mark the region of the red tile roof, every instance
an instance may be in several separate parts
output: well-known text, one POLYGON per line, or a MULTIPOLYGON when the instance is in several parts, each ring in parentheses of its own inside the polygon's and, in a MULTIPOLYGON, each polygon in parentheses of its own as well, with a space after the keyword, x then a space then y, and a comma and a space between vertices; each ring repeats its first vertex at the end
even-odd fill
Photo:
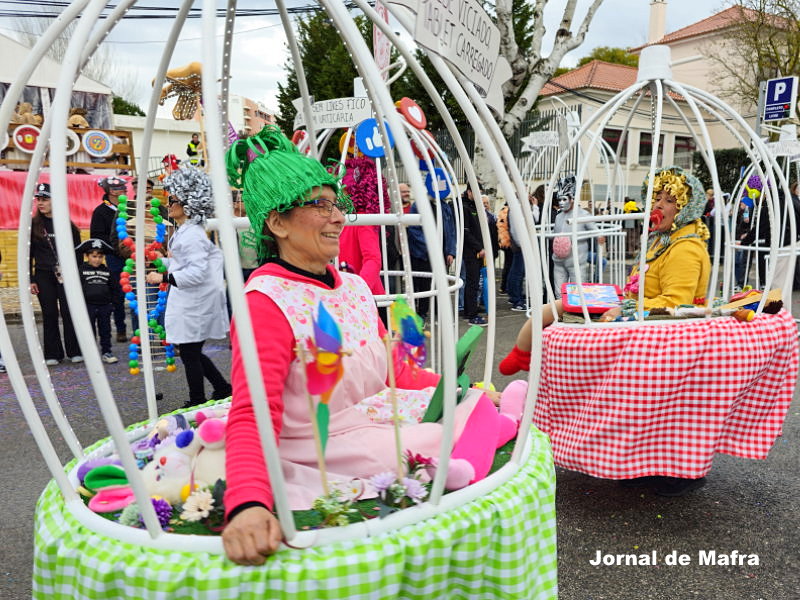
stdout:
POLYGON ((637 68, 598 60, 594 60, 588 63, 552 79, 541 89, 540 96, 545 96, 562 93, 565 88, 572 89, 590 88, 607 90, 617 92, 627 88, 636 81, 637 73, 637 68))
POLYGON ((756 14, 756 11, 746 8, 738 6, 733 6, 720 12, 675 31, 667 34, 658 41, 634 48, 630 49, 629 52, 636 52, 647 46, 657 44, 669 44, 681 40, 706 34, 724 29, 746 18, 756 14))

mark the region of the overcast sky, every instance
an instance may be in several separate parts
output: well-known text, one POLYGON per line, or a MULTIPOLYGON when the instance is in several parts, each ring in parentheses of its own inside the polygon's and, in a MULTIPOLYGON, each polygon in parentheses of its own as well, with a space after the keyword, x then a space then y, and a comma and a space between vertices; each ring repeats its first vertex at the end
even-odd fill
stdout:
MULTIPOLYGON (((285 77, 283 66, 287 56, 282 28, 277 17, 239 17, 237 21, 234 45, 231 92, 262 101, 271 109, 276 108, 277 83, 285 77)), ((135 84, 134 98, 143 108, 148 104, 150 85, 172 23, 168 20, 125 19, 118 25, 108 39, 107 45, 111 48, 117 68, 135 84)), ((596 14, 583 45, 564 59, 563 66, 571 66, 597 46, 631 47, 646 43, 650 0, 605 0, 596 14)), ((709 16, 722 9, 722 0, 669 0, 667 12, 667 32, 671 32, 709 16)), ((200 19, 188 20, 170 65, 181 66, 194 60, 201 61, 200 19)), ((547 33, 544 48, 548 51, 563 10, 564 0, 550 0, 545 12, 547 33)), ((0 18, 0 31, 7 34, 18 26, 12 18, 0 18)), ((239 2, 239 8, 263 7, 268 4, 260 0, 244 0, 239 2)), ((575 26, 583 16, 590 0, 579 0, 575 26)), ((172 0, 164 0, 160 5, 177 4, 172 0)), ((311 0, 297 0, 295 4, 308 4, 311 0)), ((218 2, 221 7, 226 3, 218 2)))

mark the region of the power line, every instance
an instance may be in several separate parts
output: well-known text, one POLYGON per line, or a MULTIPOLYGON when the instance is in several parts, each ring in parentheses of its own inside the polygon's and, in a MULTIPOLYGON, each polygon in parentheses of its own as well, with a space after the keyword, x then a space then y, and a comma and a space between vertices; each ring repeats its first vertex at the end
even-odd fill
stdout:
MULTIPOLYGON (((165 39, 161 38, 156 40, 136 40, 124 41, 104 40, 103 45, 118 45, 141 44, 164 44, 165 39)), ((235 31, 234 36, 247 34, 272 28, 281 26, 281 22, 269 25, 250 29, 235 31)), ((31 32, 0 26, 0 30, 16 33, 29 35, 31 32)), ((204 39, 203 37, 195 37, 193 38, 180 38, 177 43, 196 41, 200 41, 204 39)), ((225 34, 219 34, 214 37, 222 38, 225 34)))
MULTIPOLYGON (((6 10, 0 9, 0 17, 27 18, 57 18, 62 10, 68 7, 72 2, 53 0, 3 0, 0 5, 12 5, 6 10), (40 10, 21 10, 17 8, 11 8, 16 5, 22 5, 26 7, 34 6, 46 9, 53 9, 52 11, 40 10)), ((174 19, 179 7, 150 6, 141 6, 135 5, 129 8, 123 19, 174 19)), ((235 12, 237 17, 276 16, 280 14, 277 8, 237 8, 235 12)), ((289 7, 285 10, 290 14, 304 14, 323 10, 318 4, 289 7)), ((202 18, 202 8, 190 8, 187 19, 202 18)), ((216 16, 221 18, 226 16, 226 9, 216 9, 216 16)), ((351 11, 356 6, 351 2, 345 2, 345 7, 351 11)), ((116 8, 116 4, 108 3, 105 8, 110 11, 116 8)), ((104 18, 105 14, 99 17, 104 18)))

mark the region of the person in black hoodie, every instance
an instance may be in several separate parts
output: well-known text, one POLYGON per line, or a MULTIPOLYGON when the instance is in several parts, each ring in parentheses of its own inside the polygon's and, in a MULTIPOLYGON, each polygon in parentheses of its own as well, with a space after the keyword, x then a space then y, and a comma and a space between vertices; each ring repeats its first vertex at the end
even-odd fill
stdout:
POLYGON ((115 291, 111 273, 104 263, 105 253, 111 251, 111 246, 98 239, 88 239, 79 245, 75 250, 85 254, 86 260, 79 267, 79 275, 89 316, 95 336, 99 335, 102 356, 102 360, 109 364, 115 363, 119 360, 111 353, 111 316, 113 309, 112 297, 115 291))
POLYGON ((111 274, 115 291, 112 296, 113 312, 118 342, 127 342, 126 325, 126 315, 124 301, 124 295, 119 284, 119 277, 125 262, 117 250, 111 238, 116 229, 116 221, 118 214, 117 206, 119 201, 119 196, 127 192, 127 182, 123 179, 113 176, 103 178, 98 181, 98 185, 104 190, 103 202, 95 208, 92 214, 90 226, 90 238, 95 239, 100 239, 112 248, 106 255, 106 263, 111 274))
MULTIPOLYGON (((31 293, 38 296, 41 308, 43 325, 44 356, 47 366, 57 365, 66 356, 74 363, 83 361, 67 304, 61 269, 55 247, 54 229, 51 214, 51 193, 49 183, 39 183, 36 189, 35 196, 37 207, 37 212, 32 219, 31 226, 30 251, 31 293), (59 312, 63 323, 64 337, 63 347, 59 328, 59 312)), ((73 246, 80 244, 80 234, 78 228, 72 223, 73 246)))
MULTIPOLYGON (((487 320, 478 314, 478 297, 480 290, 480 271, 483 265, 485 253, 478 215, 478 210, 471 188, 467 188, 462 197, 462 202, 464 218, 464 267, 465 271, 464 298, 464 317, 472 325, 487 326, 487 320)), ((482 204, 480 210, 484 210, 482 204)))

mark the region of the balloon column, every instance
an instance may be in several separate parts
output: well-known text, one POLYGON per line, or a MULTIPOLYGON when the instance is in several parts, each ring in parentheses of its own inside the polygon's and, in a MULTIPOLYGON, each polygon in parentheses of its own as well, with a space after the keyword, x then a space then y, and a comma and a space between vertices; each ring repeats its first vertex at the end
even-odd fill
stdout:
MULTIPOLYGON (((137 313, 138 303, 130 278, 135 272, 135 242, 127 232, 128 206, 128 197, 121 194, 119 200, 116 224, 119 241, 131 252, 120 275, 120 285, 131 310, 137 313)), ((156 306, 148 312, 148 327, 157 335, 165 349, 166 371, 176 371, 174 346, 166 341, 166 331, 158 321, 165 311, 167 298, 168 283, 159 284, 156 306)), ((156 226, 155 240, 145 247, 145 256, 160 273, 166 272, 166 268, 157 252, 162 251, 166 232, 166 226, 159 211, 160 199, 152 198, 150 211, 156 226)), ((141 329, 136 329, 130 341, 129 352, 129 372, 134 375, 140 372, 141 329)))

